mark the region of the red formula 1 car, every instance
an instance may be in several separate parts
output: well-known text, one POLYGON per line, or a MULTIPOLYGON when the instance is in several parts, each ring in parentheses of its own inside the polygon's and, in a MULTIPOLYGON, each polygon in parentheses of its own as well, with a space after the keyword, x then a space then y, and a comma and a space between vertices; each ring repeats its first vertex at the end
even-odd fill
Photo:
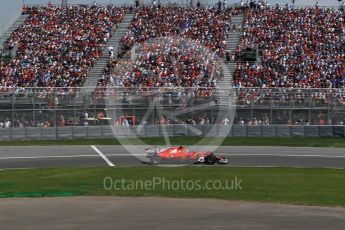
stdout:
POLYGON ((216 156, 213 152, 200 152, 187 150, 187 149, 181 146, 179 147, 158 148, 154 148, 146 149, 147 156, 146 156, 150 161, 153 164, 157 164, 162 162, 175 161, 180 161, 191 162, 195 164, 216 164, 214 163, 223 164, 227 164, 228 160, 225 158, 216 156))

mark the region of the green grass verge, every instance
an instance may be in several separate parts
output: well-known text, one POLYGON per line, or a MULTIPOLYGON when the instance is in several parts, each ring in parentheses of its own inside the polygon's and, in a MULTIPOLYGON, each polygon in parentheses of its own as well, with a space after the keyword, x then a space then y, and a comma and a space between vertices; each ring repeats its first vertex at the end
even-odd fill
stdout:
MULTIPOLYGON (((148 196, 190 198, 207 198, 231 200, 239 200, 309 205, 336 206, 345 206, 345 170, 329 169, 265 168, 240 168, 218 167, 180 167, 176 168, 156 167, 136 167, 132 168, 96 168, 74 169, 43 169, 21 170, 8 170, 0 171, 0 197, 35 197, 68 196, 148 196), (110 177, 113 181, 125 179, 124 187, 131 186, 132 181, 153 181, 153 178, 157 177, 166 181, 186 181, 191 180, 203 186, 209 181, 220 180, 223 184, 236 178, 240 183, 242 189, 233 190, 223 189, 212 189, 208 190, 198 189, 191 190, 180 188, 176 190, 167 189, 168 184, 162 185, 156 185, 154 189, 141 189, 140 184, 137 189, 117 189, 105 190, 103 185, 105 177, 110 177)), ((110 187, 110 180, 105 184, 110 187)), ((117 188, 121 188, 119 183, 117 188)))
MULTIPOLYGON (((224 139, 222 146, 279 146, 302 147, 330 147, 345 148, 345 138, 339 138, 326 137, 320 138, 257 138, 233 137, 224 139)), ((165 145, 165 141, 163 137, 161 138, 156 138, 127 139, 96 139, 90 140, 86 139, 74 140, 30 141, 4 141, 0 142, 0 146, 45 146, 68 145, 102 145, 139 144, 145 143, 151 145, 165 145)), ((193 145, 197 143, 201 145, 210 145, 216 139, 214 138, 186 137, 171 137, 170 140, 172 145, 193 145)))

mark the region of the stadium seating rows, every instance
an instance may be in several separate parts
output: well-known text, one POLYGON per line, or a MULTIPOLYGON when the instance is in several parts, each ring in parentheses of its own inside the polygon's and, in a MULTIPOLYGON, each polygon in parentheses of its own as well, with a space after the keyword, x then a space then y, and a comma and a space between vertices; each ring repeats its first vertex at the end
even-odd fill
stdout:
MULTIPOLYGON (((139 43, 145 43, 137 50, 139 53, 138 58, 123 75, 119 75, 114 69, 107 68, 99 83, 100 88, 106 86, 109 80, 116 86, 133 87, 141 86, 150 87, 214 87, 220 77, 220 61, 219 56, 223 56, 225 51, 227 34, 230 30, 231 20, 231 15, 239 12, 230 8, 223 10, 219 10, 212 8, 198 8, 188 9, 181 7, 168 7, 159 9, 155 8, 143 7, 136 14, 128 31, 121 40, 122 50, 127 50, 139 43), (212 54, 206 55, 211 52, 212 54)), ((209 95, 211 90, 200 90, 198 94, 205 95, 209 95)))
MULTIPOLYGON (((241 47, 248 47, 257 48, 262 51, 262 63, 239 63, 238 67, 234 76, 234 85, 237 87, 282 87, 305 88, 343 88, 345 84, 345 11, 332 9, 311 8, 307 9, 271 8, 263 9, 248 9, 245 13, 245 21, 243 27, 243 35, 241 41, 241 47)), ((236 51, 238 55, 239 49, 236 51)))
POLYGON ((201 42, 208 48, 216 51, 218 55, 223 55, 226 44, 227 33, 230 29, 231 19, 231 14, 233 11, 229 8, 225 10, 220 10, 213 8, 196 8, 188 9, 181 7, 167 7, 159 9, 145 7, 136 14, 128 31, 122 40, 123 46, 130 47, 139 42, 147 41, 153 38, 181 36, 186 38, 190 38, 201 42))
POLYGON ((9 63, 1 62, 0 69, 0 86, 13 88, 14 87, 73 87, 82 86, 88 71, 93 65, 99 56, 102 48, 111 35, 115 25, 121 21, 125 13, 125 9, 110 6, 106 7, 78 5, 79 6, 57 7, 52 6, 40 7, 28 7, 24 8, 23 13, 29 15, 28 19, 13 33, 6 43, 7 48, 14 49, 17 45, 18 51, 15 57, 9 63))
MULTIPOLYGON (((245 19, 240 47, 234 52, 239 53, 241 48, 254 47, 262 51, 262 61, 254 63, 240 62, 234 75, 234 87, 245 87, 341 88, 345 86, 345 35, 345 12, 340 10, 315 8, 305 9, 269 8, 245 8, 245 19)), ((10 48, 18 47, 17 55, 9 63, 1 62, 0 69, 0 87, 69 87, 82 86, 88 71, 94 64, 116 24, 123 19, 126 9, 112 6, 79 6, 61 7, 32 7, 24 8, 24 13, 31 16, 14 32, 6 44, 10 48)), ((179 7, 163 7, 159 9, 152 7, 142 7, 136 14, 128 31, 122 39, 122 48, 126 50, 138 42, 142 42, 161 37, 179 37, 191 39, 209 49, 213 52, 210 64, 193 45, 176 47, 178 54, 176 60, 172 60, 169 43, 158 45, 151 45, 141 48, 144 52, 135 63, 129 65, 127 71, 117 72, 112 65, 108 65, 99 83, 103 88, 110 82, 116 86, 134 87, 138 86, 199 87, 215 87, 220 76, 219 60, 216 56, 223 57, 226 49, 226 40, 231 27, 231 15, 239 13, 241 9, 194 8, 190 9, 179 7), (211 72, 211 66, 216 66, 216 71, 211 72)))
POLYGON ((100 86, 106 86, 109 79, 113 86, 120 87, 191 87, 212 88, 216 86, 221 76, 221 59, 214 53, 212 53, 200 43, 183 38, 167 38, 156 39, 153 44, 145 44, 137 47, 138 57, 134 63, 126 62, 107 68, 100 82, 100 86))

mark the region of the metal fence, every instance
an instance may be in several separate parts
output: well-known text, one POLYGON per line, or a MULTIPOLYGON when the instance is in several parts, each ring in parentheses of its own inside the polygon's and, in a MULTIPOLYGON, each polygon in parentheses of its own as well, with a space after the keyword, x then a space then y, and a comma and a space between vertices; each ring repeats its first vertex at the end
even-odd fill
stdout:
POLYGON ((344 125, 345 119, 345 89, 296 89, 274 88, 232 88, 228 89, 208 88, 114 88, 98 89, 94 91, 83 90, 83 94, 78 88, 61 88, 7 89, 1 88, 0 93, 0 127, 4 127, 6 122, 7 127, 40 127, 87 126, 112 125, 119 124, 120 117, 135 117, 135 122, 128 125, 143 124, 149 125, 162 124, 159 120, 163 115, 166 124, 220 124, 226 118, 236 124, 253 125, 344 125), (167 119, 171 115, 175 115, 173 119, 167 119))
POLYGON ((105 138, 109 139, 116 138, 138 138, 147 137, 178 136, 220 137, 345 137, 345 126, 247 126, 235 125, 231 126, 217 125, 170 125, 166 126, 150 125, 146 126, 133 126, 129 127, 115 126, 74 127, 36 128, 18 128, 0 129, 0 141, 21 140, 61 140, 92 139, 105 138))

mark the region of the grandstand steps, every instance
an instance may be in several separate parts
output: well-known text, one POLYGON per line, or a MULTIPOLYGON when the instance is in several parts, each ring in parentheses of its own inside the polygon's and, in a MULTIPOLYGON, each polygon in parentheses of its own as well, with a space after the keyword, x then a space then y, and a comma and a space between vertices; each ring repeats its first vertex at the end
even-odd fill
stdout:
POLYGON ((234 25, 242 25, 243 23, 244 15, 241 13, 237 15, 233 15, 231 19, 231 24, 234 25))
POLYGON ((79 95, 74 102, 78 104, 86 102, 84 99, 90 96, 97 86, 98 82, 101 77, 106 66, 109 61, 109 54, 107 48, 112 46, 114 49, 114 57, 117 57, 118 52, 121 39, 127 31, 134 16, 134 14, 126 14, 122 22, 118 24, 115 31, 112 36, 108 39, 107 43, 104 48, 103 54, 97 61, 93 68, 89 71, 88 76, 84 84, 84 87, 79 94, 79 95))
MULTIPOLYGON (((229 62, 224 59, 222 64, 223 74, 223 78, 219 81, 217 86, 216 95, 218 98, 218 104, 224 111, 224 116, 231 120, 233 114, 231 110, 231 104, 233 99, 231 97, 231 91, 233 75, 237 67, 237 63, 231 61, 229 62)), ((240 42, 241 36, 241 32, 237 31, 231 31, 228 33, 227 44, 227 51, 231 53, 238 47, 240 42)), ((232 21, 232 25, 242 25, 243 21, 243 14, 233 16, 232 21)))
POLYGON ((28 15, 21 15, 9 28, 1 37, 0 40, 0 49, 3 49, 4 45, 4 44, 10 37, 15 30, 28 18, 28 15))

